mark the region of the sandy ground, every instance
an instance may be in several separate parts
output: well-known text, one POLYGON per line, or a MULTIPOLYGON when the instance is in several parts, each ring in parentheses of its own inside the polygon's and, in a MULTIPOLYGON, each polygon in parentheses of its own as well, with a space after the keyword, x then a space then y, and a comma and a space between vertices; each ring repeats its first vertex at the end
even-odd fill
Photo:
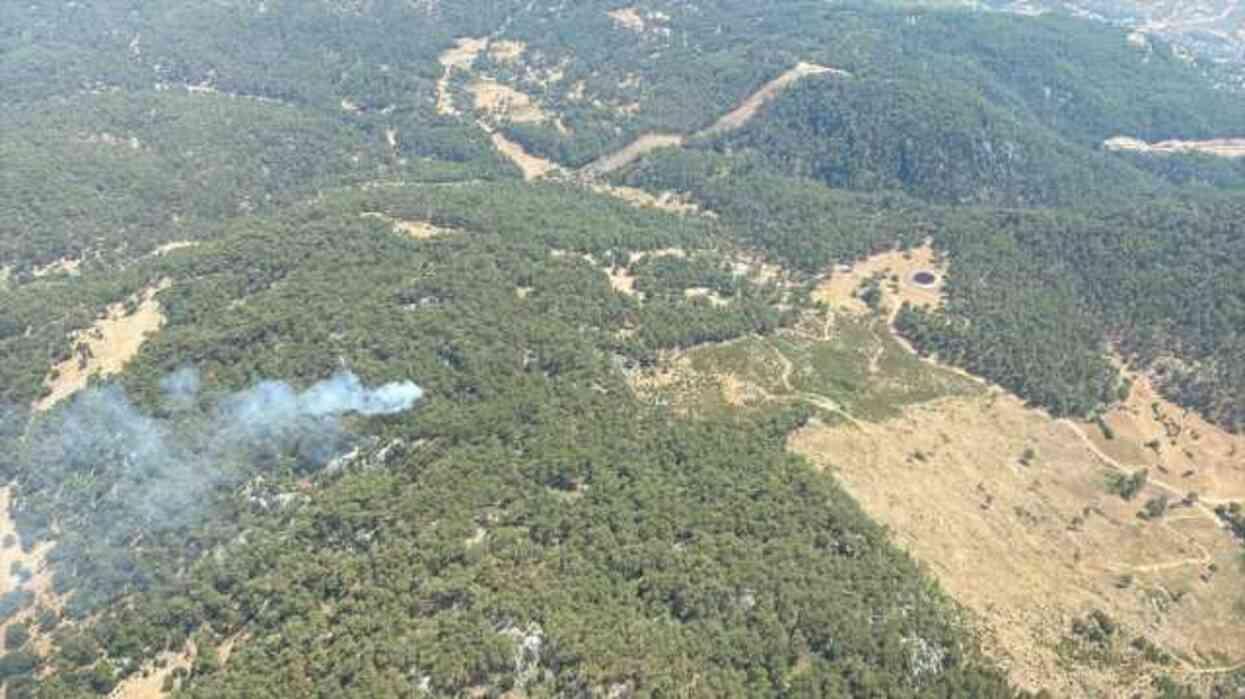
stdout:
POLYGON ((881 275, 882 304, 887 308, 889 321, 893 320, 903 302, 922 307, 935 307, 941 303, 946 271, 945 261, 940 261, 930 243, 926 242, 922 246, 905 251, 892 251, 872 256, 849 267, 837 267, 814 291, 813 298, 837 309, 866 314, 869 308, 855 295, 861 284, 875 275, 881 275), (921 285, 912 280, 918 272, 931 272, 937 278, 933 284, 921 285))
POLYGON ((164 244, 156 248, 153 252, 153 256, 162 256, 178 250, 195 247, 201 244, 197 241, 173 241, 164 244))
POLYGON ((478 56, 488 45, 488 39, 465 37, 457 40, 455 47, 448 50, 439 57, 439 61, 445 70, 437 85, 437 110, 440 114, 453 116, 460 114, 454 103, 453 96, 450 90, 450 81, 454 70, 469 70, 478 56))
MULTIPOLYGON (((736 108, 721 117, 711 126, 698 134, 704 136, 712 136, 742 127, 757 114, 763 105, 774 98, 779 92, 803 77, 820 74, 833 74, 841 76, 850 76, 845 72, 805 62, 801 62, 765 85, 742 101, 736 108)), ((608 174, 629 165, 648 153, 661 148, 682 146, 686 140, 685 136, 678 134, 651 133, 643 135, 618 151, 606 155, 583 167, 579 172, 580 178, 593 179, 608 174)))
POLYGON ((33 277, 40 278, 55 274, 63 274, 73 276, 79 275, 82 259, 63 258, 43 266, 32 269, 31 273, 33 277))
POLYGON ((488 50, 490 58, 499 63, 506 64, 512 64, 518 62, 527 48, 525 43, 520 41, 506 40, 496 40, 489 45, 488 50))
POLYGON ((529 181, 541 178, 562 171, 561 167, 549 160, 530 154, 519 144, 509 139, 500 132, 490 131, 493 144, 495 148, 519 167, 525 179, 529 181))
POLYGON ((477 78, 468 85, 468 91, 473 95, 475 108, 493 118, 508 120, 515 123, 544 123, 552 120, 529 95, 489 78, 477 78))
POLYGON ((375 218, 391 224, 395 232, 401 233, 418 240, 426 240, 454 234, 455 230, 437 226, 429 222, 423 221, 396 219, 380 212, 365 212, 359 215, 364 218, 375 218))
POLYGON ((105 376, 119 372, 130 359, 137 354, 148 334, 155 333, 163 326, 165 319, 155 295, 170 285, 166 279, 161 284, 149 288, 140 295, 137 311, 127 315, 124 303, 114 304, 107 309, 105 317, 99 320, 90 328, 75 335, 75 344, 85 345, 89 352, 84 358, 77 353, 55 367, 46 382, 52 392, 33 406, 36 411, 46 411, 58 402, 86 386, 89 378, 96 373, 105 376))
MULTIPOLYGON (((1126 697, 1151 695, 1150 678, 1161 673, 1200 686, 1245 660, 1245 569, 1240 565, 1241 547, 1213 516, 1213 503, 1245 497, 1245 437, 1230 435, 1162 400, 1141 376, 1127 399, 1104 416, 1115 437, 1109 440, 1094 423, 1054 419, 994 386, 903 407, 896 417, 869 420, 851 414, 827 397, 794 391, 791 378, 809 370, 784 354, 777 339, 749 358, 749 370, 739 376, 697 364, 686 352, 663 355, 657 369, 628 376, 636 391, 683 412, 696 411, 697 396, 713 395, 737 409, 790 400, 807 402, 837 416, 833 424, 817 421, 791 435, 788 447, 834 475, 857 500, 968 611, 983 647, 1021 687, 1045 688, 1062 697, 1126 697), (1105 612, 1122 628, 1104 660, 1090 657, 1072 632, 1072 623, 1097 609, 1105 612), (1109 476, 1150 467, 1149 484, 1128 502, 1108 490, 1109 476), (1128 645, 1140 636, 1173 656, 1170 665, 1158 665, 1128 645), (1161 518, 1148 521, 1137 516, 1149 498, 1168 495, 1171 509, 1161 518), (1181 503, 1188 491, 1198 492, 1200 504, 1181 503), (1144 446, 1158 438, 1160 451, 1144 446)), ((823 320, 812 316, 791 333, 813 342, 835 338, 834 314, 870 312, 854 295, 861 282, 880 272, 884 317, 892 319, 900 301, 929 305, 940 303, 944 267, 928 244, 905 253, 890 251, 837 270, 816 289, 816 297, 835 309, 823 320), (937 281, 925 287, 912 280, 920 270, 935 273, 937 281)), ((887 374, 888 362, 872 362, 870 382, 902 380, 887 374)), ((944 366, 930 370, 966 375, 944 366)))
POLYGON ((608 185, 600 183, 592 183, 589 188, 595 192, 620 199, 640 208, 654 208, 680 214, 697 214, 709 216, 715 216, 712 212, 705 211, 697 204, 686 197, 673 192, 663 192, 659 194, 654 194, 644 190, 632 187, 608 185))
POLYGON ((711 126, 699 134, 703 136, 712 136, 738 129, 754 118, 763 106, 775 97, 783 90, 802 78, 814 75, 828 74, 840 77, 850 77, 849 73, 839 70, 805 62, 801 62, 765 85, 747 98, 736 108, 723 116, 711 126))
POLYGON ((667 25, 670 20, 670 16, 658 11, 653 11, 642 14, 638 7, 625 7, 606 12, 618 28, 639 34, 648 33, 669 36, 671 31, 667 25))
POLYGON ((1109 439, 1096 423, 1079 423, 1080 427, 1104 455, 1131 470, 1148 468, 1151 482, 1164 487, 1177 498, 1191 492, 1197 493, 1202 501, 1212 506, 1224 502, 1245 502, 1245 435, 1234 435, 1165 399, 1155 390, 1147 376, 1126 372, 1133 383, 1128 399, 1111 407, 1102 417, 1113 437, 1109 439))
POLYGON ((162 689, 166 678, 174 673, 179 668, 189 670, 193 664, 196 650, 193 643, 189 642, 180 653, 165 652, 160 654, 159 659, 164 663, 164 667, 156 667, 156 663, 150 663, 137 673, 118 684, 109 695, 109 699, 159 699, 167 695, 162 689))
POLYGON ((644 32, 646 24, 643 18, 636 7, 629 7, 612 10, 607 13, 612 20, 621 28, 636 32, 644 32))
POLYGON ((1021 686, 1050 689, 1058 696, 1128 696, 1145 685, 1129 667, 1068 665, 1058 648, 1069 635, 1071 621, 1097 608, 1105 611, 1132 635, 1142 635, 1169 651, 1191 659, 1172 668, 1148 668, 1178 675, 1220 657, 1239 661, 1245 638, 1245 621, 1233 607, 1241 598, 1240 546, 1211 522, 1182 508, 1153 523, 1135 517, 1141 503, 1157 491, 1151 487, 1129 503, 1105 491, 1105 467, 1067 425, 1029 408, 1013 397, 996 391, 983 398, 956 398, 909 408, 901 418, 880 424, 813 425, 791 436, 790 447, 834 474, 870 515, 891 529, 897 542, 923 563, 959 602, 973 612, 982 630, 985 647, 1021 686), (1220 569, 1207 583, 1201 580, 1212 562, 1220 569), (1027 466, 1020 461, 1026 448, 1037 454, 1027 466), (1126 588, 1117 584, 1124 575, 1134 576, 1126 588))
POLYGON ((1105 149, 1113 151, 1129 151, 1161 155, 1188 153, 1199 153, 1228 158, 1236 158, 1245 157, 1245 138, 1227 138, 1195 141, 1169 140, 1151 144, 1141 140, 1129 137, 1117 136, 1102 143, 1105 149))
POLYGON ((580 176, 586 179, 591 179, 608 174, 629 165, 648 153, 661 148, 682 146, 685 140, 684 136, 676 134, 658 134, 654 133, 643 135, 618 151, 608 154, 597 160, 583 167, 579 172, 580 176))

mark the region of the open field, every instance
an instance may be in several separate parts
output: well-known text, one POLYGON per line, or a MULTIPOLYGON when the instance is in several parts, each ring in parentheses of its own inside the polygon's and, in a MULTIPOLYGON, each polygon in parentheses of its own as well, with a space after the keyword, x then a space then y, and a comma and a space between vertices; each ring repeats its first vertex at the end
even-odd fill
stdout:
POLYGON ((945 268, 927 245, 908 252, 887 252, 833 273, 815 292, 828 308, 789 331, 668 355, 656 370, 632 377, 637 391, 689 414, 712 417, 799 401, 818 409, 819 417, 789 438, 789 448, 833 475, 971 614, 984 647, 1022 687, 1051 689, 1058 696, 1129 696, 1150 691, 1151 678, 1162 673, 1196 685, 1245 661, 1245 580, 1240 543, 1221 527, 1209 506, 1245 496, 1245 438, 1224 433, 1158 398, 1144 379, 1136 380, 1130 397, 1104 415, 1111 439, 1094 423, 1058 420, 965 373, 920 359, 891 334, 888 320, 901 301, 936 305, 945 268), (1111 478, 1149 467, 1148 483, 1129 500, 1110 491, 1111 478), (1091 640, 1084 634, 1085 620, 1098 612, 1115 628, 1107 639, 1091 640), (873 278, 880 281, 881 297, 874 312, 859 298, 858 288, 873 278), (1167 495, 1167 510, 1157 518, 1139 517, 1147 502, 1167 495), (923 270, 936 276, 932 284, 913 281, 923 270), (1198 493, 1199 502, 1183 502, 1189 491, 1198 493))
POLYGON ((123 303, 114 304, 108 308, 105 315, 90 328, 79 333, 75 338, 77 348, 72 356, 54 367, 46 382, 51 391, 48 395, 36 403, 35 410, 45 411, 61 400, 84 388, 92 375, 105 376, 119 372, 141 347, 148 334, 156 332, 164 325, 164 316, 155 295, 169 285, 167 281, 149 288, 130 302, 135 305, 132 311, 123 303))

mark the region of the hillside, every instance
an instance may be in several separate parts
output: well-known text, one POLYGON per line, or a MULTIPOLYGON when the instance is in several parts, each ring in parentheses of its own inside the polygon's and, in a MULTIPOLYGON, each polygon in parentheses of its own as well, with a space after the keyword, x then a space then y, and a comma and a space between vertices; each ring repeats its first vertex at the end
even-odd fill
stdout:
POLYGON ((1240 518, 1245 329, 1245 160, 1221 146, 1245 138, 1245 102, 1222 64, 1187 60, 1156 31, 1141 45, 1124 27, 1081 19, 887 3, 744 2, 238 2, 188 6, 117 2, 5 5, 0 20, 0 449, 4 697, 807 696, 864 697, 1227 696, 1244 686, 1240 518))

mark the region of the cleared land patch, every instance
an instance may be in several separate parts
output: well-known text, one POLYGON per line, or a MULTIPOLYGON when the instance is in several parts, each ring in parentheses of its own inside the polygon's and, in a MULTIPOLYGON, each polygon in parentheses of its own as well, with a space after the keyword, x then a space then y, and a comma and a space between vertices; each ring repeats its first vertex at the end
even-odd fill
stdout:
POLYGON ((901 302, 938 305, 946 268, 929 245, 907 251, 890 251, 835 271, 814 293, 826 306, 788 331, 664 355, 657 368, 630 376, 637 394, 691 415, 709 417, 802 402, 817 409, 818 418, 789 437, 789 448, 837 477, 869 515, 888 527, 898 543, 924 564, 973 617, 984 647, 1021 686, 1049 689, 1057 696, 1148 696, 1152 677, 1165 674, 1196 686, 1241 663, 1245 637, 1245 574, 1241 563, 1241 543, 1224 530, 1211 509, 1214 503, 1241 499, 1245 443, 1158 398, 1147 380, 1137 379, 1129 398, 1103 415, 1110 439, 1096 423, 1056 419, 961 371, 919 358, 891 332, 890 320, 901 302), (1150 478, 1128 499, 1113 490, 1112 482, 1147 467, 1150 478), (879 289, 873 309, 861 298, 862 285, 879 289), (1098 619, 1105 619, 1111 634, 1097 634, 1098 619))
POLYGON ((1127 151, 1158 155, 1165 155, 1191 153, 1198 153, 1228 158, 1238 158, 1245 157, 1245 138, 1233 138, 1198 140, 1169 140, 1153 143, 1149 143, 1132 137, 1116 136, 1103 143, 1104 148, 1111 151, 1127 151))
POLYGON ((155 297, 158 292, 168 287, 171 282, 167 280, 147 289, 130 301, 136 306, 131 313, 124 302, 109 306, 104 316, 90 328, 75 334, 75 350, 72 356, 54 367, 46 382, 50 390, 47 396, 36 402, 34 410, 45 411, 61 400, 84 388, 92 375, 105 376, 119 372, 130 359, 137 354, 148 334, 156 332, 164 325, 165 318, 155 297))
POLYGON ((427 240, 454 234, 454 230, 437 226, 427 221, 421 221, 397 219, 379 212, 366 212, 361 214, 361 217, 378 219, 391 225, 394 231, 418 240, 427 240))

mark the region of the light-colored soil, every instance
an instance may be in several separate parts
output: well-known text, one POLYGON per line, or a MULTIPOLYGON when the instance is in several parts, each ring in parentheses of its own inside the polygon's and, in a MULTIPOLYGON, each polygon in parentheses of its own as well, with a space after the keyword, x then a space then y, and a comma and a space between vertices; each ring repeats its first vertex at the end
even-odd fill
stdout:
POLYGON ((591 179, 605 175, 627 166, 647 154, 661 148, 682 146, 685 141, 684 136, 676 134, 660 134, 654 133, 643 135, 618 151, 609 154, 585 166, 580 171, 580 176, 587 179, 591 179))
POLYGON ((153 256, 162 256, 181 249, 195 247, 201 244, 197 241, 173 241, 164 244, 156 248, 153 252, 153 256))
POLYGON ((731 302, 729 298, 724 298, 715 291, 704 287, 692 287, 684 290, 685 297, 690 299, 695 298, 706 298, 712 305, 720 307, 729 305, 731 302))
POLYGON ((33 277, 40 278, 56 274, 61 274, 75 276, 80 275, 80 268, 82 263, 81 259, 64 258, 43 266, 32 269, 31 273, 33 277))
POLYGON ((1202 502, 1212 506, 1226 501, 1245 502, 1245 435, 1234 435, 1163 398, 1154 388, 1147 376, 1127 372, 1133 383, 1127 399, 1109 409, 1101 418, 1115 438, 1109 439, 1096 423, 1082 423, 1078 426, 1104 455, 1129 470, 1148 469, 1151 482, 1165 486, 1176 499, 1192 492, 1198 494, 1202 502))
POLYGON ((136 355, 149 334, 157 332, 164 324, 165 318, 155 295, 170 285, 167 279, 158 285, 149 288, 137 297, 137 310, 131 314, 126 314, 126 303, 115 303, 107 309, 105 317, 99 320, 90 328, 76 334, 73 344, 85 346, 89 351, 85 357, 75 352, 71 357, 55 367, 46 382, 51 392, 34 405, 35 411, 45 411, 60 401, 86 386, 89 378, 96 374, 105 376, 119 372, 129 360, 136 355))
POLYGON ((644 31, 646 27, 644 19, 640 14, 637 8, 633 7, 629 7, 609 11, 608 14, 618 27, 631 31, 639 33, 644 31))
POLYGON ((657 195, 644 190, 632 187, 608 185, 600 183, 590 183, 590 188, 595 192, 620 199, 640 208, 654 208, 680 214, 700 214, 712 216, 711 212, 703 211, 700 206, 686 197, 673 192, 662 192, 657 195))
POLYGON ((881 275, 882 304, 887 310, 888 319, 892 321, 904 301, 918 307, 936 307, 941 304, 946 271, 946 260, 940 260, 928 241, 922 246, 905 251, 892 251, 872 256, 849 267, 838 267, 814 291, 813 298, 834 308, 860 314, 869 312, 868 307, 855 295, 861 284, 875 275, 881 275), (933 284, 922 285, 914 281, 914 275, 923 271, 933 273, 936 278, 933 284))
POLYGON ((1210 507, 1245 495, 1245 438, 1228 434, 1158 398, 1148 382, 1139 376, 1128 399, 1104 416, 1115 437, 1109 441, 1093 423, 1056 419, 961 371, 926 360, 913 366, 906 344, 885 335, 901 300, 926 305, 940 304, 944 267, 928 244, 907 253, 886 252, 837 271, 815 291, 834 311, 811 315, 797 327, 777 335, 661 356, 656 368, 627 376, 636 393, 685 413, 743 409, 796 400, 822 409, 830 422, 815 421, 790 437, 788 447, 834 475, 872 517, 887 527, 898 544, 912 554, 970 614, 984 647, 1019 685, 1069 697, 1126 697, 1151 695, 1151 677, 1164 673, 1199 687, 1245 660, 1245 575, 1239 544, 1218 522, 1210 507), (882 392, 932 381, 934 399, 917 392, 896 410, 863 412, 869 400, 812 392, 836 389, 836 381, 814 380, 823 371, 842 374, 842 381, 882 392), (1090 658, 1072 630, 1072 622, 1100 609, 1123 629, 1104 660, 1090 658), (861 282, 882 272, 883 322, 867 320, 868 309, 853 295, 861 282), (1150 480, 1130 502, 1108 491, 1108 477, 1150 467, 1150 480), (1174 657, 1170 665, 1155 665, 1127 644, 1141 636, 1174 657), (1172 504, 1164 517, 1148 521, 1136 516, 1149 499, 1164 494, 1172 504), (920 270, 935 273, 937 282, 925 287, 911 280, 920 270), (819 346, 831 349, 832 364, 816 364, 819 346), (1191 489, 1199 494, 1200 503, 1188 507, 1180 502, 1191 489), (853 375, 840 361, 869 367, 853 375), (1144 444, 1158 437, 1159 454, 1144 444))
POLYGON ((1238 158, 1245 157, 1245 138, 1232 138, 1201 140, 1168 140, 1151 144, 1131 137, 1117 136, 1102 143, 1105 149, 1113 151, 1128 151, 1159 155, 1190 153, 1199 153, 1228 158, 1238 158))
MULTIPOLYGON (((1130 503, 1106 492, 1105 467, 1080 439, 1069 439, 1068 425, 1024 406, 1017 398, 996 391, 985 397, 950 399, 908 408, 901 418, 877 424, 814 425, 792 436, 790 448, 834 473, 870 515, 891 529, 897 542, 924 563, 954 597, 972 611, 983 628, 986 647, 1022 686, 1051 689, 1058 696, 1128 696, 1146 686, 1144 677, 1123 666, 1069 665, 1057 648, 1069 637, 1071 620, 1101 608, 1134 635, 1143 635, 1170 652, 1196 659, 1220 654, 1237 660, 1245 637, 1245 619, 1232 607, 1242 596, 1239 545, 1205 519, 1145 522, 1135 516, 1143 501, 1157 492, 1152 486, 1130 503), (1199 579, 1212 561, 1220 568, 1208 584, 1199 579), (1026 467, 1019 458, 1030 447, 1037 455, 1026 467), (1132 583, 1123 589, 1118 584, 1123 575, 1132 575, 1132 583)), ((1185 662, 1171 668, 1148 668, 1178 675, 1197 666, 1185 662)), ((1174 519, 1186 515, 1182 507, 1167 515, 1174 519)))
POLYGON ((452 229, 440 227, 425 221, 421 221, 397 219, 379 212, 364 212, 361 217, 378 219, 391 224, 395 232, 401 233, 417 240, 427 240, 457 233, 452 229))
MULTIPOLYGON (((700 136, 711 136, 739 128, 756 116, 762 106, 784 89, 803 77, 819 74, 831 74, 848 77, 846 72, 809 63, 801 62, 765 85, 742 101, 735 109, 719 118, 714 124, 701 132, 700 136)), ((643 135, 618 151, 604 156, 582 168, 579 172, 580 178, 593 179, 611 173, 628 165, 654 150, 667 147, 681 147, 687 138, 679 134, 650 133, 643 135)))
POLYGON ((530 154, 519 144, 505 137, 502 133, 493 131, 490 137, 495 148, 519 167, 525 179, 529 181, 541 178, 561 171, 560 166, 549 160, 530 154))
POLYGON ((499 63, 506 64, 513 64, 519 61, 522 57, 527 48, 525 43, 520 41, 506 40, 497 40, 492 42, 488 47, 488 51, 490 58, 499 63))
POLYGON ((454 70, 469 71, 480 53, 487 47, 489 42, 487 38, 477 38, 465 37, 457 40, 455 47, 444 52, 438 60, 445 69, 437 85, 437 110, 440 114, 452 116, 461 114, 455 105, 450 87, 450 81, 454 70))
POLYGON ((827 74, 842 77, 851 77, 847 72, 801 61, 797 65, 763 86, 757 91, 748 97, 736 108, 722 117, 710 127, 702 132, 702 136, 712 136, 738 129, 753 119, 764 105, 775 97, 783 90, 802 78, 809 76, 827 74))
POLYGON ((509 86, 488 78, 479 78, 468 84, 468 90, 473 96, 476 110, 483 112, 492 119, 507 120, 516 123, 544 123, 552 120, 530 96, 509 86))
POLYGON ((155 663, 150 663, 139 672, 118 684, 109 695, 109 699, 160 699, 167 695, 163 690, 165 679, 179 668, 189 670, 193 664, 197 650, 192 642, 188 642, 185 648, 179 653, 165 652, 160 654, 159 660, 163 662, 163 667, 157 667, 155 663))
MULTIPOLYGON (((38 608, 61 610, 65 600, 53 591, 51 571, 46 567, 46 556, 54 546, 53 542, 46 541, 37 545, 28 553, 24 552, 17 542, 11 547, 0 546, 0 595, 8 593, 19 587, 35 595, 33 603, 17 613, 0 626, 0 638, 10 626, 30 621, 38 608), (15 563, 19 563, 33 575, 23 583, 17 577, 10 574, 11 568, 15 563)), ((12 485, 0 487, 0 542, 12 535, 17 540, 17 529, 10 512, 13 489, 12 485)), ((46 657, 51 649, 51 638, 41 633, 32 625, 31 630, 30 650, 35 654, 46 657)))

